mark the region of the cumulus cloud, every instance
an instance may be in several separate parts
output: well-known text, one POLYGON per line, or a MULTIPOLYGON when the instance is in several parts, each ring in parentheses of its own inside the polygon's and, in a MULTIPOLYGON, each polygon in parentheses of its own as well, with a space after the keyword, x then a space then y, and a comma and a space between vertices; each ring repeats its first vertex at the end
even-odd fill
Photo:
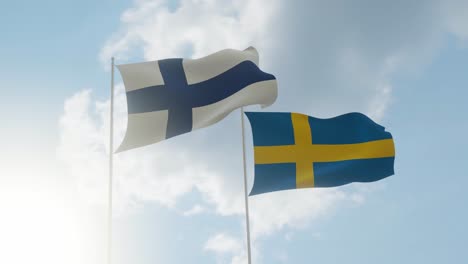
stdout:
POLYGON ((338 1, 284 1, 279 26, 275 33, 281 36, 271 49, 276 51, 268 57, 273 57, 271 67, 278 75, 280 83, 279 106, 285 110, 293 106, 296 110, 324 117, 328 117, 351 111, 363 112, 378 120, 382 120, 386 110, 392 101, 392 78, 401 72, 418 70, 430 61, 434 52, 439 45, 442 34, 439 12, 436 4, 429 2, 423 5, 419 2, 395 1, 388 2, 363 0, 355 2, 336 0, 338 1), (285 71, 283 65, 287 65, 295 70, 285 71), (297 98, 296 94, 308 94, 297 98))
POLYGON ((466 40, 468 40, 468 28, 465 26, 468 22, 468 2, 461 0, 452 0, 448 1, 444 1, 443 3, 439 3, 440 7, 439 9, 442 14, 441 16, 444 20, 445 24, 449 31, 455 35, 466 43, 466 40))
POLYGON ((200 205, 198 204, 196 204, 190 209, 184 212, 183 213, 184 216, 191 216, 203 213, 206 209, 200 205))
POLYGON ((187 56, 200 57, 224 48, 233 48, 242 49, 248 47, 251 43, 260 41, 265 29, 270 25, 270 20, 277 6, 277 0, 270 1, 224 0, 217 1, 209 0, 182 0, 177 10, 171 10, 167 1, 155 1, 145 0, 135 2, 135 6, 125 11, 121 16, 122 28, 111 37, 103 48, 100 55, 102 61, 106 62, 110 56, 116 56, 119 61, 126 60, 137 50, 141 50, 145 59, 150 60, 161 58, 187 56))
MULTIPOLYGON (((242 203, 235 198, 240 190, 240 182, 238 188, 229 188, 230 182, 222 178, 223 174, 221 170, 209 167, 208 159, 201 148, 187 149, 187 139, 180 142, 168 141, 154 146, 121 153, 114 156, 114 193, 117 209, 122 210, 138 204, 142 201, 152 201, 171 208, 175 206, 177 199, 195 189, 201 192, 207 202, 215 205, 218 212, 225 215, 234 214, 242 212, 242 203)), ((77 179, 83 197, 92 202, 104 203, 107 196, 108 159, 109 151, 108 141, 109 137, 109 101, 93 101, 90 90, 83 90, 66 100, 63 114, 60 120, 60 143, 57 150, 58 156, 68 168, 70 174, 77 179)), ((125 131, 126 117, 126 107, 123 87, 119 84, 115 97, 115 145, 121 142, 125 131)))
POLYGON ((213 251, 217 253, 234 253, 234 254, 242 250, 243 246, 238 240, 226 234, 222 233, 221 233, 214 236, 207 241, 204 248, 206 250, 213 251))
POLYGON ((242 240, 232 236, 225 233, 220 233, 213 236, 206 242, 204 246, 204 250, 215 253, 217 258, 217 263, 223 263, 240 264, 247 263, 248 259, 246 250, 246 246, 242 242, 242 240))
POLYGON ((107 175, 105 164, 107 164, 106 153, 105 137, 103 129, 104 123, 97 124, 93 117, 97 112, 90 112, 90 104, 92 103, 90 97, 91 90, 84 90, 77 93, 65 101, 64 112, 59 122, 60 130, 60 143, 57 150, 58 155, 66 165, 69 172, 77 181, 80 190, 86 190, 87 194, 82 196, 90 201, 96 201, 104 198, 106 191, 106 180, 105 175, 107 175))
MULTIPOLYGON (((172 57, 200 57, 223 48, 244 48, 251 45, 258 47, 262 67, 276 75, 279 81, 279 99, 269 110, 302 112, 321 117, 328 117, 354 111, 363 112, 381 121, 393 99, 393 77, 400 73, 423 69, 431 60, 447 31, 462 39, 467 39, 465 11, 468 7, 463 1, 428 1, 424 2, 392 1, 388 2, 365 0, 353 2, 342 0, 333 1, 203 0, 183 0, 175 7, 162 0, 139 0, 122 14, 120 27, 105 44, 100 53, 101 60, 107 62, 110 56, 116 56, 118 62, 122 63, 142 55, 141 59, 150 60, 172 57)), ((220 216, 244 215, 239 115, 234 113, 217 125, 151 146, 115 155, 115 188, 117 204, 121 209, 137 206, 143 201, 155 202, 173 209, 181 197, 193 191, 201 193, 203 205, 197 205, 183 214, 190 215, 213 209, 220 216)), ((57 151, 71 173, 77 178, 85 197, 95 201, 105 200, 108 146, 108 131, 109 101, 93 101, 90 90, 84 90, 67 99, 60 123, 60 145, 57 151)), ((359 186, 355 189, 304 190, 281 192, 251 198, 251 211, 252 234, 254 241, 283 229, 293 230, 307 227, 311 221, 328 213, 343 201, 357 205, 363 203, 368 192, 359 186)), ((245 252, 241 248, 241 240, 222 234, 211 238, 205 246, 206 250, 232 256, 231 263, 245 263, 245 252), (229 246, 218 248, 214 245, 220 241, 229 246)), ((118 86, 116 97, 116 145, 122 140, 126 122, 126 105, 122 86, 118 86)), ((254 173, 249 165, 249 176, 254 173)), ((247 158, 253 159, 250 151, 247 158)))
POLYGON ((335 189, 319 189, 312 191, 305 189, 287 191, 255 196, 251 199, 252 209, 251 219, 252 235, 254 239, 268 235, 287 227, 292 229, 305 228, 313 220, 330 212, 339 201, 351 200, 349 194, 335 189))
MULTIPOLYGON (((250 217, 252 256, 253 262, 258 263, 263 263, 263 256, 259 250, 259 246, 262 239, 282 230, 293 230, 295 231, 307 228, 314 220, 328 214, 335 209, 340 202, 346 201, 357 204, 363 201, 355 199, 364 199, 362 195, 352 192, 344 192, 337 189, 320 189, 312 191, 303 189, 297 190, 278 192, 255 196, 250 199, 250 217)), ((247 263, 247 257, 245 239, 228 236, 222 233, 211 237, 205 246, 205 250, 209 250, 218 254, 223 254, 223 257, 230 256, 232 264, 243 263, 247 263), (229 250, 237 247, 226 245, 244 245, 237 250, 229 250)), ((278 256, 281 263, 286 263, 287 258, 287 254, 283 252, 278 256)), ((286 240, 290 241, 292 237, 292 231, 286 234, 286 240)), ((224 259, 218 256, 218 261, 224 261, 224 259)), ((318 234, 312 234, 315 238, 318 234)))

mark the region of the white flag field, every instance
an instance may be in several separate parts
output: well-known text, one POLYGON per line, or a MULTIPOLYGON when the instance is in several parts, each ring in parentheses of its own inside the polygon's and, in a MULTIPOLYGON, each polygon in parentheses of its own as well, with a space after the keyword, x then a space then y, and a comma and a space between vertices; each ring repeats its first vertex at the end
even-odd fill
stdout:
POLYGON ((275 76, 259 69, 259 57, 255 48, 250 47, 243 51, 230 49, 222 50, 208 56, 197 59, 184 59, 180 58, 119 65, 117 66, 122 76, 126 91, 128 111, 128 122, 127 129, 123 142, 117 150, 119 152, 151 144, 204 127, 211 125, 221 120, 234 110, 244 106, 260 104, 263 108, 273 104, 277 97, 277 82, 275 76))

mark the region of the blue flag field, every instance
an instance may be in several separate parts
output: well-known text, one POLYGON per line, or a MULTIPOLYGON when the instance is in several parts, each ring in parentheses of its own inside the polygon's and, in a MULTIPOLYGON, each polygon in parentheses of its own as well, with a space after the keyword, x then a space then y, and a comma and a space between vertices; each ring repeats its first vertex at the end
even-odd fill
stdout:
POLYGON ((351 113, 328 119, 321 119, 297 113, 246 112, 252 128, 254 146, 255 166, 255 178, 253 187, 250 195, 289 189, 316 187, 333 187, 355 182, 367 182, 376 181, 394 174, 393 168, 395 152, 392 135, 379 125, 363 114, 357 113, 351 113))

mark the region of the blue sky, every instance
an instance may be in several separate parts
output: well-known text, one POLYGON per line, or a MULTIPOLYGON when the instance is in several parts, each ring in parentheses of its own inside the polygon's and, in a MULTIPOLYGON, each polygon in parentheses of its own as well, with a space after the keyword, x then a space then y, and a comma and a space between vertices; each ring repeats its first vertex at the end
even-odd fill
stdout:
MULTIPOLYGON (((252 44, 259 50, 261 67, 277 76, 279 84, 279 98, 267 111, 295 111, 319 117, 328 117, 354 111, 367 113, 393 134, 396 146, 395 176, 370 184, 353 184, 333 189, 285 191, 251 198, 253 263, 464 263, 468 261, 465 246, 468 242, 468 214, 464 208, 467 200, 468 118, 466 63, 468 59, 468 5, 462 1, 358 1, 351 4, 347 1, 187 0, 176 1, 150 0, 56 1, 48 0, 38 3, 19 1, 5 3, 0 21, 1 40, 0 45, 1 117, 3 121, 0 140, 4 151, 0 152, 0 247, 8 253, 0 255, 1 263, 103 263, 105 258, 107 145, 110 72, 108 66, 111 55, 120 63, 176 57, 200 57, 224 48, 244 49, 252 44)), ((154 145, 116 155, 113 263, 245 263, 245 228, 243 210, 241 143, 239 112, 234 112, 223 121, 213 126, 154 145)), ((120 76, 116 74, 116 146, 122 140, 126 121, 126 105, 120 76)), ((249 187, 253 176, 250 126, 246 126, 249 187)))

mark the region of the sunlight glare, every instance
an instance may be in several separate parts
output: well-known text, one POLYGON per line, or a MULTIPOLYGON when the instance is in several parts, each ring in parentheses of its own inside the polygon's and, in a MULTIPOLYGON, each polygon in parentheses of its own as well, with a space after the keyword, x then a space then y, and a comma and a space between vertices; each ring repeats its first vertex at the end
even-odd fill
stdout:
MULTIPOLYGON (((48 192, 37 186, 28 186, 28 180, 19 184, 13 184, 9 186, 0 186, 0 263, 11 264, 74 264, 83 263, 80 258, 80 238, 81 234, 76 211, 70 203, 57 195, 52 190, 48 192)), ((17 175, 9 173, 9 177, 13 178, 17 175)), ((33 175, 38 178, 42 175, 33 175)), ((16 178, 22 178, 21 174, 16 178)), ((5 171, 1 171, 3 176, 5 171)))

